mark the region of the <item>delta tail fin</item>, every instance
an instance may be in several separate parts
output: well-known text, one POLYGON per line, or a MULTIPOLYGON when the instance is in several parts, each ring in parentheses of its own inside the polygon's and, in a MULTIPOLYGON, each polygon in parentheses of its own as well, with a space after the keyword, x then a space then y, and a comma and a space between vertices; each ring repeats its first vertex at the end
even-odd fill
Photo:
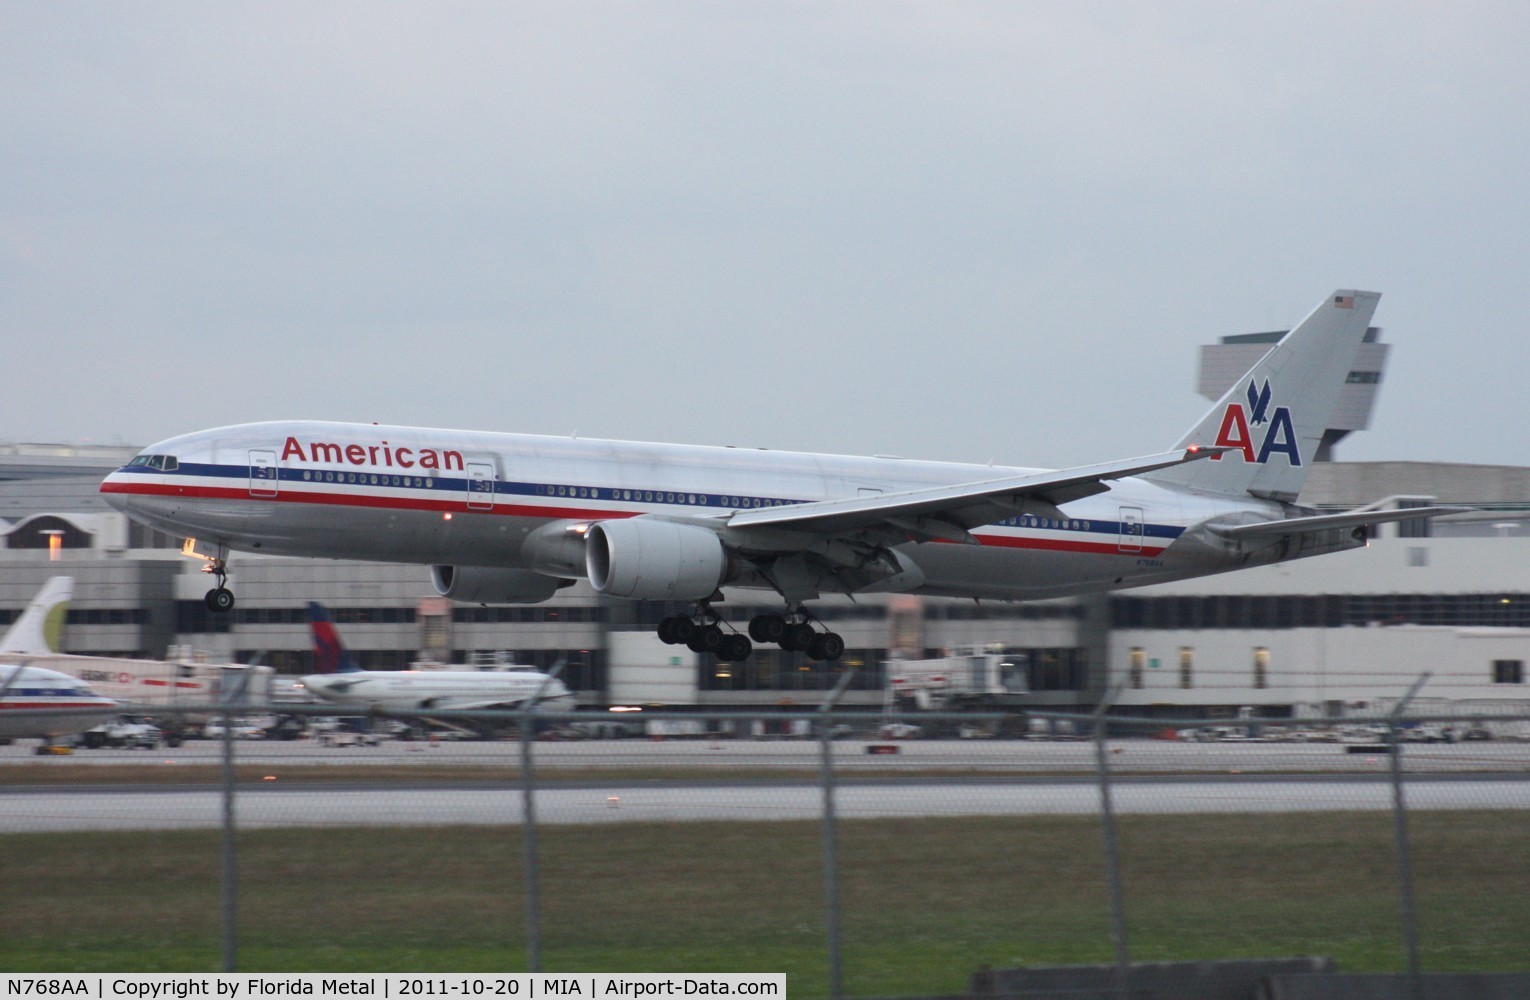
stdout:
POLYGON ((38 593, 0 641, 0 653, 28 655, 43 655, 61 653, 61 638, 67 614, 67 606, 72 596, 74 580, 68 576, 58 576, 50 579, 38 593))
POLYGON ((308 606, 315 663, 315 672, 320 674, 354 672, 360 669, 353 656, 343 643, 327 610, 318 602, 309 602, 308 606))
POLYGON ((1173 447, 1221 446, 1232 450, 1207 460, 1144 473, 1143 479, 1218 494, 1294 500, 1301 489, 1380 298, 1379 293, 1350 290, 1335 291, 1240 378, 1204 417, 1173 447))

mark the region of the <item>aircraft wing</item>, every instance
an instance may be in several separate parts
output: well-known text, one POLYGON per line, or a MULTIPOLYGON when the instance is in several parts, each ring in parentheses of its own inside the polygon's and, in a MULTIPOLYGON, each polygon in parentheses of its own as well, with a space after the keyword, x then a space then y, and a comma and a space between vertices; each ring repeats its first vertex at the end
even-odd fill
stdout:
POLYGON ((1403 508, 1387 510, 1369 510, 1362 508, 1337 514, 1317 515, 1229 526, 1209 525, 1211 531, 1228 538, 1239 538, 1290 535, 1311 531, 1385 523, 1466 512, 1474 508, 1459 506, 1436 505, 1416 508, 1403 508))
POLYGON ((1209 457, 1232 449, 1191 446, 1177 451, 1064 470, 863 497, 746 510, 733 513, 725 522, 728 528, 746 532, 779 529, 817 534, 841 534, 882 530, 916 540, 941 540, 975 543, 968 529, 1025 513, 1063 518, 1060 505, 1110 490, 1106 482, 1209 457))

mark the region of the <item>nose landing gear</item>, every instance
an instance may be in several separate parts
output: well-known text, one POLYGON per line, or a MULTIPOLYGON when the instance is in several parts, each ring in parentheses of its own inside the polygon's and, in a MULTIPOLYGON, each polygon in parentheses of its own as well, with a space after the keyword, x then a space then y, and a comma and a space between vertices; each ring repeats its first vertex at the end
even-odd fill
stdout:
POLYGON ((224 557, 218 556, 210 559, 203 572, 216 574, 216 586, 205 593, 204 602, 209 611, 219 614, 229 613, 235 605, 235 598, 231 590, 226 586, 227 574, 224 557))

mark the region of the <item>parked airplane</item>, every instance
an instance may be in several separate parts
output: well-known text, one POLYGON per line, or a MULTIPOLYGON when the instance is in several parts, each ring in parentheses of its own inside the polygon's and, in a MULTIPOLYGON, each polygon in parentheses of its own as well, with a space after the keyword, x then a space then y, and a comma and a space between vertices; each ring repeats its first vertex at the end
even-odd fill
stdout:
POLYGON ((750 655, 750 638, 832 660, 844 651, 839 635, 815 629, 805 603, 825 593, 899 592, 1008 600, 1045 598, 1176 580, 1360 547, 1373 524, 1454 511, 1447 508, 1321 514, 1294 504, 1380 294, 1337 290, 1273 348, 1167 453, 1051 472, 1017 468, 325 422, 265 422, 206 430, 156 443, 102 483, 106 500, 145 524, 184 536, 218 578, 206 601, 214 611, 233 607, 225 563, 231 551, 428 563, 439 594, 468 603, 536 603, 583 577, 602 595, 644 600, 696 602, 694 614, 667 617, 658 635, 734 661, 750 655), (756 615, 746 636, 727 633, 713 607, 723 587, 768 588, 781 596, 785 612, 756 615))
MULTIPOLYGON (((270 667, 212 663, 183 659, 151 660, 63 653, 61 637, 74 584, 73 577, 59 576, 49 579, 0 642, 0 665, 24 662, 33 667, 55 671, 91 685, 96 693, 143 710, 209 703, 228 695, 240 701, 261 702, 269 700, 273 671, 270 667)), ((170 733, 172 744, 178 743, 181 723, 199 721, 204 715, 175 716, 170 733)))
POLYGON ((22 663, 0 665, 0 741, 40 737, 47 744, 58 737, 99 725, 122 711, 122 705, 92 691, 87 683, 65 674, 22 663))
POLYGON ((94 727, 123 710, 118 702, 100 695, 84 682, 61 672, 30 665, 29 653, 49 653, 56 648, 73 582, 71 577, 55 577, 43 588, 0 641, 0 652, 10 661, 0 665, 0 739, 39 738, 51 743, 55 738, 94 727))
POLYGON ((124 710, 120 703, 100 695, 83 682, 60 672, 22 664, 0 665, 0 740, 37 737, 49 743, 57 737, 80 732, 100 724, 124 710))
POLYGON ((576 699, 561 680, 532 669, 489 670, 361 670, 343 644, 327 611, 316 602, 308 603, 318 673, 303 677, 300 682, 313 695, 328 702, 403 710, 433 710, 519 709, 534 697, 539 711, 572 711, 576 699))

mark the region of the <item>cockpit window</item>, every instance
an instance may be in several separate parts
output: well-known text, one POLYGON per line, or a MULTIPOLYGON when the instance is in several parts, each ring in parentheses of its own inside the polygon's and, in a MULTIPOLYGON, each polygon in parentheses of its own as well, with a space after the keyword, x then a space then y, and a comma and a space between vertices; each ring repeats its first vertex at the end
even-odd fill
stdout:
POLYGON ((130 460, 128 468, 151 468, 163 471, 176 471, 178 467, 178 459, 171 455, 155 455, 141 454, 130 460))

